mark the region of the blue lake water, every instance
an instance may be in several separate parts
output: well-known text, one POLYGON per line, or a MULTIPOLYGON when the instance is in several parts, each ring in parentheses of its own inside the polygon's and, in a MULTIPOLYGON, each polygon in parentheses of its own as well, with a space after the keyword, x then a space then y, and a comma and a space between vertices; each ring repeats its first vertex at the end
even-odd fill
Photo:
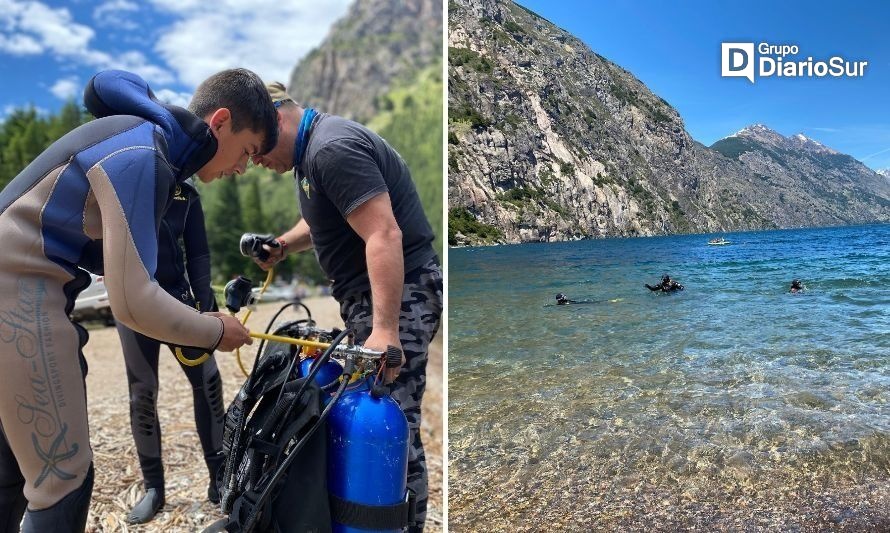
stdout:
POLYGON ((449 418, 450 504, 453 516, 473 521, 474 513, 488 512, 477 495, 497 493, 497 506, 516 505, 517 516, 541 516, 547 506, 566 510, 587 492, 667 495, 685 501, 750 497, 761 502, 817 487, 890 486, 890 225, 722 234, 732 245, 707 246, 710 234, 457 249, 449 250, 449 418), (676 294, 653 294, 642 285, 655 283, 667 272, 686 287, 676 294), (552 305, 557 292, 593 303, 563 306, 552 305), (797 295, 787 292, 792 279, 801 278, 807 290, 797 295))

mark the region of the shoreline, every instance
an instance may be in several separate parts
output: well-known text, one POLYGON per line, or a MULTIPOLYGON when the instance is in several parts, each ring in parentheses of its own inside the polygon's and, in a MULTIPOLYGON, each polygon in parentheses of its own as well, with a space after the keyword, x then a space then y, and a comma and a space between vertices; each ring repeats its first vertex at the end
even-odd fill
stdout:
POLYGON ((470 248, 479 249, 518 245, 539 244, 569 243, 574 242, 631 239, 648 239, 652 238, 698 236, 705 237, 715 235, 720 236, 784 231, 805 230, 846 229, 859 227, 880 226, 890 224, 890 220, 883 222, 862 222, 845 225, 821 226, 808 226, 777 228, 722 230, 715 230, 710 232, 668 233, 663 233, 648 235, 598 235, 556 240, 534 241, 500 242, 485 244, 470 244, 448 245, 448 249, 466 249, 470 248))

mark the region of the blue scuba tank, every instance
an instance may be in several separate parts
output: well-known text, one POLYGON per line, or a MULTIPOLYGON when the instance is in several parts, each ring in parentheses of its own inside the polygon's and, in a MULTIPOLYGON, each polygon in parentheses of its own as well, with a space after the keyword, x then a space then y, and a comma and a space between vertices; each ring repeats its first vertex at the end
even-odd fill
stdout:
MULTIPOLYGON (((376 398, 372 392, 373 376, 348 386, 332 409, 328 418, 328 489, 331 494, 348 502, 369 506, 392 506, 405 502, 407 494, 407 473, 409 434, 407 420, 395 400, 390 397, 388 391, 376 398)), ((340 523, 335 518, 331 527, 334 533, 365 533, 372 531, 399 533, 400 529, 371 529, 354 527, 340 523)))
MULTIPOLYGON (((343 367, 337 362, 329 359, 319 370, 315 377, 315 381, 320 387, 324 387, 336 381, 343 374, 343 367)), ((300 362, 300 371, 299 375, 302 377, 309 375, 312 366, 317 359, 310 357, 300 362)))

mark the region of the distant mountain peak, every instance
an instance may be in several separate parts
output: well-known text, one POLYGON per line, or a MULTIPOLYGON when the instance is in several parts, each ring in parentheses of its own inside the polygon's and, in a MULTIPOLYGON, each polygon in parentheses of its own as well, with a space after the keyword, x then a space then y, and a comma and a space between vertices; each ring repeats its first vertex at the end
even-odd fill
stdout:
POLYGON ((384 109, 386 104, 384 96, 398 83, 441 58, 442 0, 354 0, 347 13, 333 25, 324 41, 300 60, 291 75, 288 92, 301 104, 365 123, 384 109))
POLYGON ((750 139, 765 144, 782 148, 808 151, 813 153, 830 154, 839 154, 840 152, 830 148, 819 142, 806 136, 804 133, 798 133, 791 136, 787 137, 763 124, 757 123, 748 126, 729 136, 723 139, 729 139, 734 137, 750 139))
POLYGON ((763 124, 759 123, 749 125, 734 133, 724 138, 735 137, 748 136, 766 133, 772 133, 777 135, 781 135, 776 132, 770 128, 763 124))
POLYGON ((797 133, 789 139, 794 147, 819 153, 836 154, 841 153, 826 146, 818 141, 810 138, 801 133, 797 133))
POLYGON ((786 144, 788 139, 776 131, 763 124, 758 123, 747 126, 734 134, 729 136, 728 138, 734 137, 750 139, 766 144, 778 146, 786 144))
POLYGON ((890 168, 885 168, 883 169, 879 169, 875 171, 879 174, 889 179, 890 179, 890 168))

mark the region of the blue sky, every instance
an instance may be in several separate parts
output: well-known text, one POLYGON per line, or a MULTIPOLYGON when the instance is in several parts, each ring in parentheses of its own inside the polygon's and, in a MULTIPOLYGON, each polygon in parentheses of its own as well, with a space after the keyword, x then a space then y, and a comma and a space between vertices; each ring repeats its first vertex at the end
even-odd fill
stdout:
POLYGON ((581 39, 599 54, 625 68, 679 111, 691 135, 706 146, 751 124, 762 123, 787 136, 801 133, 841 152, 848 153, 874 169, 890 167, 890 2, 830 2, 824 1, 752 2, 624 0, 615 1, 551 0, 522 0, 518 2, 581 39), (833 55, 869 62, 863 78, 816 79, 760 78, 753 84, 743 78, 722 78, 720 68, 720 46, 722 42, 744 42, 799 45, 801 59, 826 60, 833 55))
POLYGON ((129 0, 77 0, 65 2, 44 0, 0 0, 0 121, 14 108, 33 105, 43 112, 54 112, 71 96, 80 102, 84 85, 93 74, 106 68, 123 68, 142 75, 162 99, 180 105, 186 105, 195 88, 204 78, 222 69, 239 66, 253 70, 265 80, 289 83, 291 70, 300 58, 323 40, 333 22, 345 14, 351 0, 129 0))

